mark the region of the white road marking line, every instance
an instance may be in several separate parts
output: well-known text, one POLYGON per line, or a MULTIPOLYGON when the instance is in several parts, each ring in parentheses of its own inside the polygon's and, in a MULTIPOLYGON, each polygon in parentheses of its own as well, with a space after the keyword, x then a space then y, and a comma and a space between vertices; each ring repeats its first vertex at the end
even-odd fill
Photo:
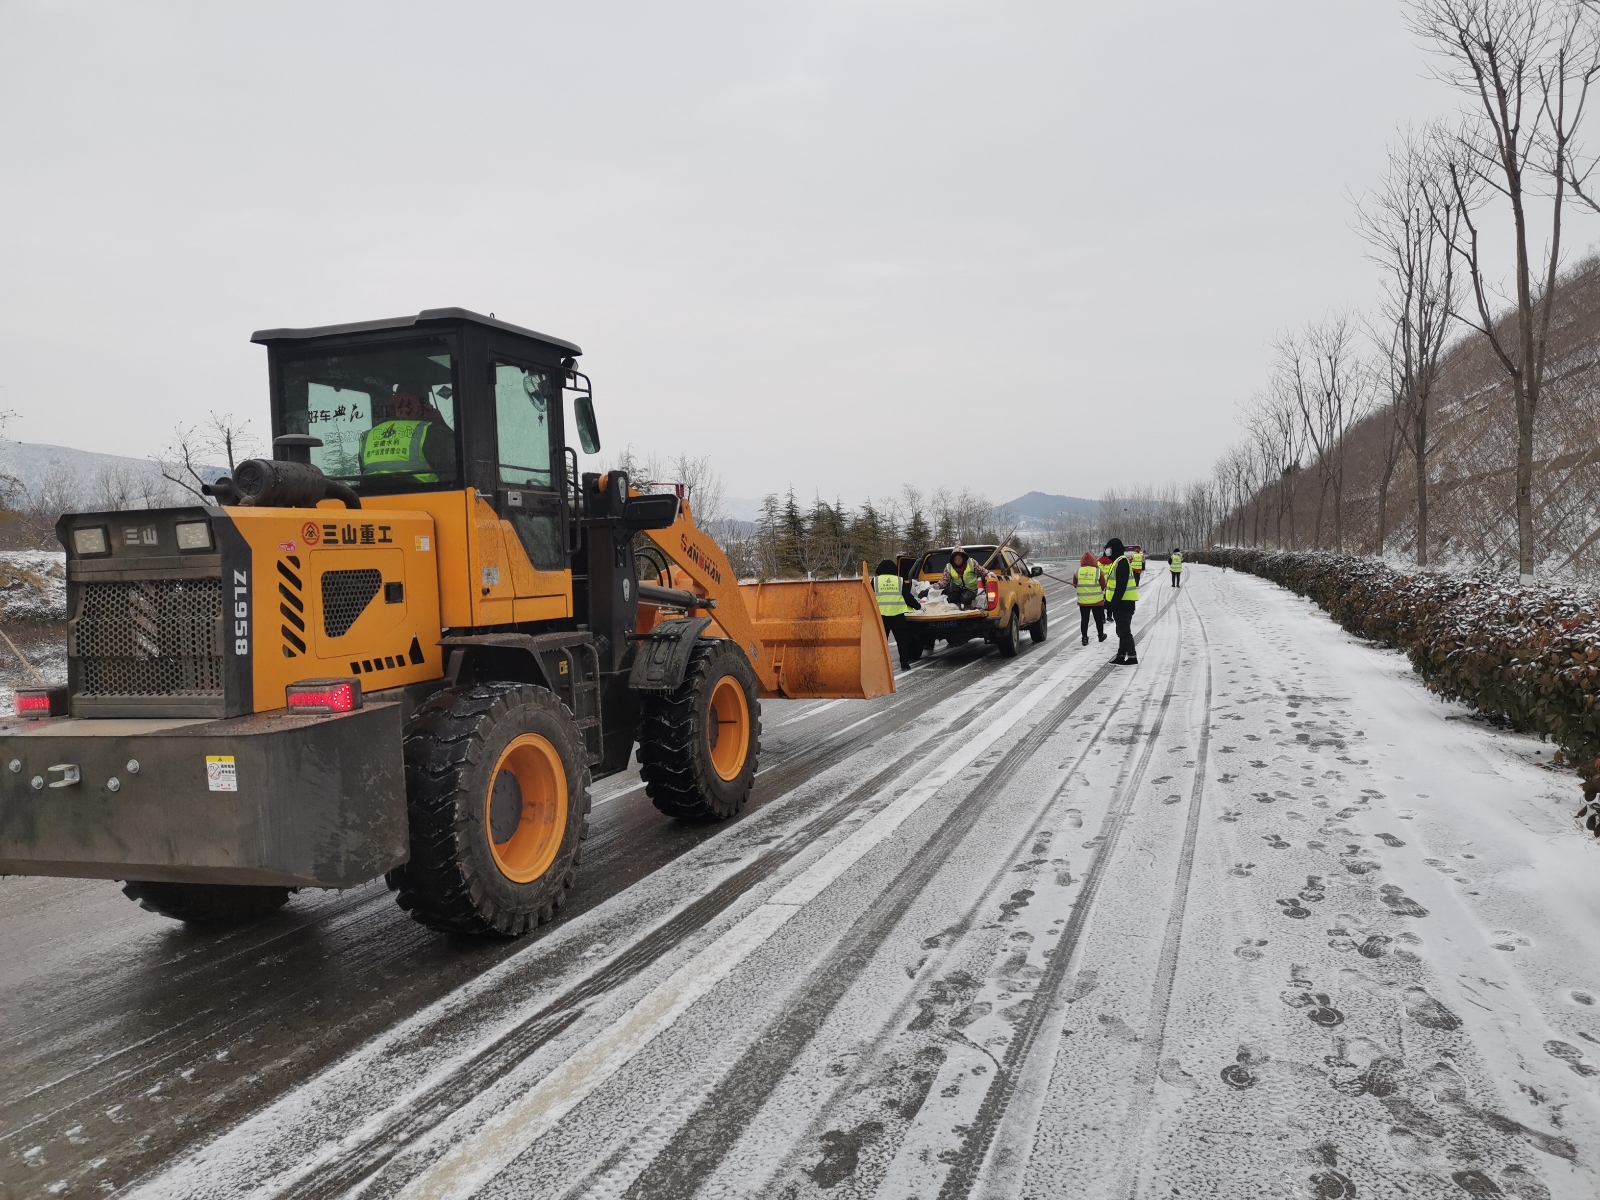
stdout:
POLYGON ((846 699, 835 699, 822 704, 786 721, 777 724, 772 728, 777 729, 786 727, 808 719, 841 704, 846 703, 846 699))
MULTIPOLYGON (((1071 674, 1077 662, 1069 662, 1032 690, 860 828, 719 937, 592 1040, 423 1171, 399 1193, 399 1200, 451 1200, 472 1196, 674 1022, 828 886, 895 831, 942 788, 1024 718, 1071 674)), ((915 767, 864 804, 893 790, 915 767)))

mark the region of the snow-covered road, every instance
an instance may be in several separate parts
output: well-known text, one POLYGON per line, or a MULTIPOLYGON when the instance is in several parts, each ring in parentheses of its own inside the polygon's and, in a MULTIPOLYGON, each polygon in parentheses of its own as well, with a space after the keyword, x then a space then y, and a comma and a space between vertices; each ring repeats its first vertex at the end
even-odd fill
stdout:
POLYGON ((137 911, 105 884, 10 879, 0 885, 0 998, 8 1072, 0 1087, 0 1175, 13 1195, 125 1193, 151 1197, 715 1197, 1600 1196, 1600 848, 1572 827, 1577 787, 1537 742, 1496 732, 1426 694, 1399 656, 1358 645, 1305 602, 1257 579, 1192 567, 1180 593, 1151 571, 1138 622, 1141 666, 1111 668, 1109 643, 1081 648, 1062 589, 1052 638, 1008 662, 969 646, 917 666, 883 702, 769 704, 759 805, 734 825, 689 831, 658 819, 629 779, 603 782, 583 884, 567 917, 538 940, 485 951, 413 930, 377 887, 297 901, 284 916, 246 935, 195 937, 137 911))

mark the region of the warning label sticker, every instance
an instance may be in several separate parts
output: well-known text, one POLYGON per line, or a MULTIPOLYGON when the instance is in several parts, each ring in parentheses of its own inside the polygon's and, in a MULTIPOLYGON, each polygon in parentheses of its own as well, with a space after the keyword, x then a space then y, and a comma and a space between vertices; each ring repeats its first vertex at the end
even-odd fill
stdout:
POLYGON ((237 770, 234 756, 206 756, 206 769, 208 789, 213 792, 237 792, 237 770))

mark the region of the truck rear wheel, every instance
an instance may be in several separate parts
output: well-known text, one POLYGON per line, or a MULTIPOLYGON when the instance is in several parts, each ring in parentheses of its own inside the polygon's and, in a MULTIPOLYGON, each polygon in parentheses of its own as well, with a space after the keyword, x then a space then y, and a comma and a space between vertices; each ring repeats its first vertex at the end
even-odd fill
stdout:
POLYGON ((658 810, 669 816, 721 820, 735 816, 746 802, 753 785, 759 751, 760 720, 756 681, 748 661, 734 643, 723 638, 703 639, 694 645, 683 682, 672 693, 642 693, 638 756, 647 793, 658 810))
POLYGON ((1020 653, 1020 610, 1014 606, 1010 613, 1010 618, 1004 627, 997 632, 994 638, 994 642, 1001 656, 1007 658, 1015 658, 1020 653))
POLYGON ((1043 643, 1046 639, 1048 632, 1048 620, 1047 601, 1041 598, 1040 609, 1040 615, 1037 621, 1028 627, 1028 631, 1033 644, 1043 643))
POLYGON ((228 927, 251 923, 276 911, 287 902, 291 891, 288 887, 178 883, 146 881, 126 881, 123 886, 124 894, 148 911, 198 927, 228 927))
POLYGON ((440 931, 517 937, 551 920, 567 896, 588 830, 589 776, 581 751, 582 739, 570 711, 544 688, 512 683, 490 683, 468 688, 450 688, 427 699, 407 725, 404 740, 411 858, 386 876, 400 906, 420 923, 440 931))

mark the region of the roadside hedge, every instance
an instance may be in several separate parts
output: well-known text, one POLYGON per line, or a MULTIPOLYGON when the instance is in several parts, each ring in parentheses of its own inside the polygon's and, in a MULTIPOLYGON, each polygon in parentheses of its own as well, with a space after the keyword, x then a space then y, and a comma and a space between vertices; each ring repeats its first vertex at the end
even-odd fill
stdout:
POLYGON ((1318 552, 1288 553, 1246 549, 1215 549, 1193 553, 1192 561, 1240 570, 1272 581, 1317 603, 1341 626, 1360 637, 1405 652, 1426 687, 1446 698, 1460 701, 1516 729, 1550 738, 1582 778, 1584 805, 1578 815, 1590 831, 1600 837, 1600 599, 1585 589, 1523 586, 1487 571, 1468 574, 1399 571, 1377 559, 1318 552))

